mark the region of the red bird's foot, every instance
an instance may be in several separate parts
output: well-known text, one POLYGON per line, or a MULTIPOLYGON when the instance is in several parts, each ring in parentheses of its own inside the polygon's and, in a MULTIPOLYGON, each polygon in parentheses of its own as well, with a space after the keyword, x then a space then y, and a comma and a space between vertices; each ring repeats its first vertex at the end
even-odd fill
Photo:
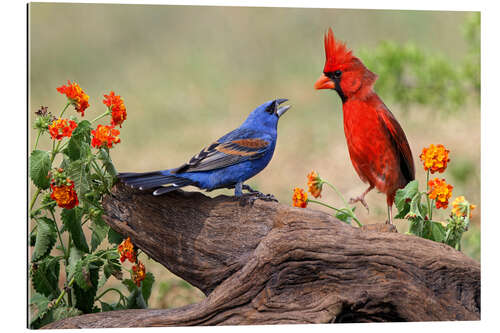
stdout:
POLYGON ((364 198, 364 194, 357 197, 349 199, 349 204, 355 204, 356 202, 360 202, 367 210, 368 214, 369 213, 369 209, 368 205, 365 200, 364 198))

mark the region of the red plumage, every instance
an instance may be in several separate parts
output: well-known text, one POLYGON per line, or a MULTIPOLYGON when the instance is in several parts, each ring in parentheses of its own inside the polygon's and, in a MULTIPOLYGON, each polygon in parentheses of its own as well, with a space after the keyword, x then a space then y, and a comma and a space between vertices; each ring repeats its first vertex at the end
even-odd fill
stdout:
POLYGON ((364 65, 342 42, 336 41, 330 27, 325 37, 325 48, 326 60, 322 76, 318 80, 315 85, 315 89, 333 89, 337 91, 343 102, 343 111, 344 129, 351 162, 362 181, 369 184, 369 188, 360 196, 350 201, 353 202, 360 201, 367 207, 364 197, 373 187, 386 194, 389 216, 389 223, 392 223, 391 209, 397 189, 402 188, 409 182, 415 178, 414 164, 411 150, 404 132, 397 120, 373 90, 373 86, 377 78, 375 74, 368 70, 364 65))

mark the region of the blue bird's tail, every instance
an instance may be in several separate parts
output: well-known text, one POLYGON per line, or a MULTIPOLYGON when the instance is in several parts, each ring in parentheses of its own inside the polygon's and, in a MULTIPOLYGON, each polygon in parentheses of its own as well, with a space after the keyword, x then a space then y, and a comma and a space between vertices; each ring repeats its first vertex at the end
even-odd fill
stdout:
POLYGON ((155 196, 170 192, 188 185, 193 185, 196 183, 189 179, 181 177, 171 174, 165 175, 163 171, 153 171, 155 172, 137 173, 119 173, 118 178, 127 185, 142 190, 157 188, 153 193, 155 196), (161 187, 164 185, 171 185, 166 187, 161 187))

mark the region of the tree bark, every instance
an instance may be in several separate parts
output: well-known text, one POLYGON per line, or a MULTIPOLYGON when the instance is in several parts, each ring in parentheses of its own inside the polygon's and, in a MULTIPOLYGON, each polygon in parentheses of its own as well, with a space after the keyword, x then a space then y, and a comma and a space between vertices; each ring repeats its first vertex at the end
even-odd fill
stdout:
POLYGON ((69 318, 51 324, 46 328, 175 326, 194 325, 231 325, 395 321, 480 320, 480 267, 479 263, 446 245, 416 237, 395 232, 395 228, 384 224, 354 228, 321 211, 296 208, 277 203, 258 200, 253 203, 225 196, 210 198, 198 192, 179 191, 155 198, 149 193, 139 192, 118 184, 103 202, 106 213, 105 220, 114 230, 131 239, 134 244, 171 271, 203 291, 208 296, 202 302, 175 309, 124 310, 92 314, 69 318))

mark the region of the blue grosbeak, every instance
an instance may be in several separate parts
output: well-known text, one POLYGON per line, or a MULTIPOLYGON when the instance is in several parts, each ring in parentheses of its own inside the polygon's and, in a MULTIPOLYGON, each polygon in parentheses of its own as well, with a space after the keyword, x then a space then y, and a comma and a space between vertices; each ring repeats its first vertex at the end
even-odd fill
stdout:
POLYGON ((160 195, 190 185, 209 191, 222 188, 235 188, 235 197, 243 196, 242 190, 245 189, 253 193, 261 194, 243 183, 263 170, 269 163, 273 155, 277 139, 277 125, 279 119, 291 106, 280 106, 288 99, 276 99, 262 104, 254 110, 240 127, 230 132, 203 149, 186 163, 174 169, 142 173, 121 173, 117 176, 127 185, 141 190, 154 189, 153 195, 160 195))

